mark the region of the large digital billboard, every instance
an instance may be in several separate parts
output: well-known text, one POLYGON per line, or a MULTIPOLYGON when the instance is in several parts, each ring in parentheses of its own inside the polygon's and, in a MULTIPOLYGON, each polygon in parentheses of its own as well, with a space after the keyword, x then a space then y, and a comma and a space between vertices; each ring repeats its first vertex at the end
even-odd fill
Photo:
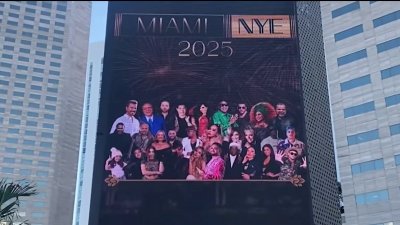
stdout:
POLYGON ((202 217, 196 222, 225 221, 216 208, 232 209, 240 211, 239 215, 226 211, 233 223, 246 221, 239 216, 253 216, 248 220, 256 222, 264 216, 266 224, 309 224, 311 213, 309 195, 307 165, 307 150, 305 136, 299 49, 296 28, 295 6, 293 2, 275 3, 239 2, 152 2, 116 3, 110 2, 105 53, 101 103, 99 112, 100 134, 96 146, 96 160, 103 162, 100 206, 100 224, 123 224, 131 215, 146 221, 131 224, 157 224, 164 220, 178 224, 183 221, 187 222, 195 215, 202 217), (151 212, 163 219, 150 218, 151 212))

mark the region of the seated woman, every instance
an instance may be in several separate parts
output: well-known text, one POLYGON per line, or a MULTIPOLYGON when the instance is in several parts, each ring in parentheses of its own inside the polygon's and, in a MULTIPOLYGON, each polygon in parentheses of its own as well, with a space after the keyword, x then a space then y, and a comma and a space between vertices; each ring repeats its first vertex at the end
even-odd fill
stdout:
POLYGON ((206 163, 204 157, 204 151, 203 147, 199 147, 201 146, 197 147, 196 147, 194 151, 192 153, 189 160, 189 174, 186 179, 189 180, 203 180, 202 173, 203 175, 206 167, 206 163))
POLYGON ((273 148, 270 144, 265 144, 262 148, 263 155, 262 166, 262 179, 275 180, 277 180, 279 176, 282 163, 280 162, 283 155, 283 153, 279 152, 275 155, 273 148))
POLYGON ((106 161, 105 165, 105 169, 106 171, 110 171, 112 176, 116 178, 121 180, 125 180, 126 179, 125 174, 123 169, 126 165, 127 164, 123 162, 122 157, 122 152, 117 149, 113 147, 110 151, 111 151, 111 157, 109 157, 106 161))
POLYGON ((127 163, 127 164, 124 168, 124 169, 126 176, 127 179, 142 179, 143 175, 141 171, 141 163, 144 157, 142 156, 144 155, 141 150, 142 149, 138 148, 134 150, 133 154, 134 155, 128 158, 130 158, 127 163))
POLYGON ((172 155, 172 150, 171 145, 167 141, 166 136, 164 131, 160 130, 156 133, 154 142, 150 145, 155 149, 155 158, 158 160, 163 162, 165 171, 162 178, 170 179, 172 175, 172 166, 173 162, 172 155))
POLYGON ((252 147, 251 147, 247 149, 247 153, 242 162, 243 169, 242 172, 242 178, 245 180, 256 179, 258 178, 259 170, 258 171, 259 168, 255 159, 255 157, 256 153, 254 148, 252 147))
POLYGON ((239 147, 238 146, 239 153, 238 151, 239 155, 242 149, 242 141, 241 139, 239 130, 235 129, 228 129, 229 131, 229 136, 228 140, 224 140, 222 144, 223 148, 223 155, 225 156, 229 151, 229 147, 231 143, 234 143, 238 145, 239 147))
POLYGON ((143 179, 148 180, 153 180, 157 179, 162 175, 164 171, 164 167, 163 162, 156 159, 155 156, 155 150, 153 147, 149 147, 147 151, 147 158, 141 162, 141 171, 143 175, 143 179))
POLYGON ((224 175, 225 168, 225 164, 223 159, 222 159, 220 155, 222 150, 222 147, 220 143, 213 143, 209 148, 209 153, 211 157, 210 161, 207 164, 204 172, 199 170, 200 175, 202 175, 204 180, 222 180, 224 175))

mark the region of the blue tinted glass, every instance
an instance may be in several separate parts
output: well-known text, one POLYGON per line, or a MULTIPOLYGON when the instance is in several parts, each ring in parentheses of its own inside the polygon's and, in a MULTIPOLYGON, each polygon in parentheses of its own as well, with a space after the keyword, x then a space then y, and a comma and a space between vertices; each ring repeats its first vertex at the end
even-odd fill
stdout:
POLYGON ((19 133, 19 129, 11 128, 9 128, 8 131, 9 134, 18 134, 19 133))
POLYGON ((354 3, 349 4, 332 11, 332 18, 335 18, 348 13, 354 11, 361 8, 359 2, 352 2, 354 3))
POLYGON ((23 143, 24 145, 33 146, 35 145, 35 141, 31 140, 24 140, 23 143))
POLYGON ((25 130, 25 135, 30 136, 36 136, 36 132, 35 131, 31 131, 27 130, 26 132, 25 130))
POLYGON ((32 150, 23 149, 22 152, 22 154, 29 155, 34 155, 34 151, 32 150))
POLYGON ((35 112, 29 112, 28 111, 27 116, 34 117, 39 117, 39 114, 35 112))
POLYGON ((17 149, 16 148, 12 148, 6 147, 5 150, 5 152, 10 153, 16 153, 17 149))
POLYGON ((357 174, 361 173, 360 166, 359 164, 356 164, 351 166, 352 174, 357 174))
POLYGON ((400 19, 400 10, 398 11, 396 11, 383 16, 375 19, 373 20, 373 24, 374 28, 381 26, 394 21, 400 19))
POLYGON ((39 152, 39 156, 44 157, 50 157, 51 155, 51 153, 49 152, 41 152, 43 151, 39 152))
POLYGON ((383 70, 381 70, 381 78, 383 79, 387 79, 387 78, 395 76, 400 74, 400 65, 396 65, 398 66, 394 66, 383 70))
POLYGON ((20 97, 24 97, 24 93, 23 92, 19 92, 15 91, 14 93, 13 91, 13 96, 20 97))
POLYGON ((33 121, 27 121, 26 125, 29 126, 37 126, 37 122, 33 121))
POLYGON ((379 44, 377 46, 377 52, 380 53, 400 46, 400 38, 396 38, 379 44))
POLYGON ((0 71, 0 76, 5 76, 10 77, 10 72, 2 71, 0 71))
POLYGON ((360 205, 365 204, 365 198, 363 194, 359 194, 361 195, 356 195, 356 201, 357 205, 360 205))
POLYGON ((395 160, 396 166, 400 165, 400 155, 395 155, 395 160))
POLYGON ((40 104, 36 103, 29 103, 28 106, 32 108, 40 108, 40 104))
POLYGON ((376 129, 377 130, 373 130, 356 134, 348 136, 347 135, 348 145, 353 145, 357 144, 374 140, 379 139, 379 131, 376 129))
POLYGON ((33 161, 31 160, 21 159, 21 163, 25 165, 32 165, 33 161))
POLYGON ((361 33, 363 32, 363 27, 362 25, 358 25, 358 26, 353 27, 343 31, 335 34, 334 37, 336 42, 361 33))
POLYGON ((43 123, 43 128, 54 129, 54 125, 52 124, 47 123, 43 123))
POLYGON ((343 56, 338 58, 337 60, 338 66, 340 66, 359 60, 365 58, 367 58, 367 53, 366 49, 364 49, 359 51, 343 56))
POLYGON ((385 168, 384 167, 384 163, 383 159, 378 159, 380 160, 375 160, 375 169, 378 170, 385 168))
POLYGON ((390 128, 390 133, 392 136, 395 135, 400 134, 400 124, 394 124, 396 125, 391 125, 390 128))
POLYGON ((365 172, 366 172, 370 171, 375 170, 375 165, 374 161, 367 161, 369 162, 365 162, 360 164, 360 168, 362 173, 365 172))
POLYGON ((31 175, 31 170, 29 169, 20 169, 20 174, 26 176, 31 175))
POLYGON ((21 121, 17 119, 9 119, 9 124, 12 124, 17 125, 21 123, 21 121))
POLYGON ((395 105, 400 104, 400 94, 396 94, 396 95, 389 96, 385 98, 386 105, 387 107, 395 105))
POLYGON ((18 143, 18 139, 16 138, 6 138, 6 142, 9 143, 15 144, 18 143))
POLYGON ((7 167, 3 167, 2 170, 3 173, 14 173, 14 169, 12 168, 7 167))
POLYGON ((15 159, 14 158, 10 158, 7 157, 3 158, 3 162, 8 163, 15 163, 15 159))
POLYGON ((375 106, 373 100, 372 102, 368 102, 363 104, 351 107, 344 109, 344 118, 346 118, 362 114, 368 112, 370 112, 375 110, 375 106))

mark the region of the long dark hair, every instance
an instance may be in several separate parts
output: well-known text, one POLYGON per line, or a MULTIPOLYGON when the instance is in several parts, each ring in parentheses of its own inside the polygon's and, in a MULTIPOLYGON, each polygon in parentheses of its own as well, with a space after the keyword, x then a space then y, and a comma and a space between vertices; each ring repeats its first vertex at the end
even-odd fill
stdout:
POLYGON ((275 155, 273 147, 269 144, 266 144, 262 146, 263 157, 263 161, 267 158, 264 152, 264 148, 267 147, 271 150, 271 156, 270 154, 271 160, 271 162, 274 162, 275 160, 275 155))

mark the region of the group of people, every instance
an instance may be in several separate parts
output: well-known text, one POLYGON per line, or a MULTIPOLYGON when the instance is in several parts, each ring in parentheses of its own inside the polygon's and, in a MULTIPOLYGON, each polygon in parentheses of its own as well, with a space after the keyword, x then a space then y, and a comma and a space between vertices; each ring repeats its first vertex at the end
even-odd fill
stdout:
POLYGON ((160 115, 155 114, 151 103, 145 103, 141 106, 142 110, 142 116, 136 116, 139 103, 135 100, 129 100, 125 107, 126 113, 114 121, 110 133, 109 144, 110 153, 105 164, 105 170, 118 179, 143 179, 147 180, 164 179, 211 180, 236 180, 240 179, 247 180, 259 179, 276 180, 289 180, 295 175, 304 175, 307 166, 304 143, 296 138, 296 122, 294 118, 288 115, 285 104, 279 103, 274 106, 267 102, 260 102, 251 107, 249 112, 246 103, 238 103, 236 113, 230 114, 228 101, 219 101, 217 112, 210 113, 209 107, 205 102, 187 110, 185 103, 176 105, 175 112, 171 109, 169 101, 162 101, 160 105, 160 115))

